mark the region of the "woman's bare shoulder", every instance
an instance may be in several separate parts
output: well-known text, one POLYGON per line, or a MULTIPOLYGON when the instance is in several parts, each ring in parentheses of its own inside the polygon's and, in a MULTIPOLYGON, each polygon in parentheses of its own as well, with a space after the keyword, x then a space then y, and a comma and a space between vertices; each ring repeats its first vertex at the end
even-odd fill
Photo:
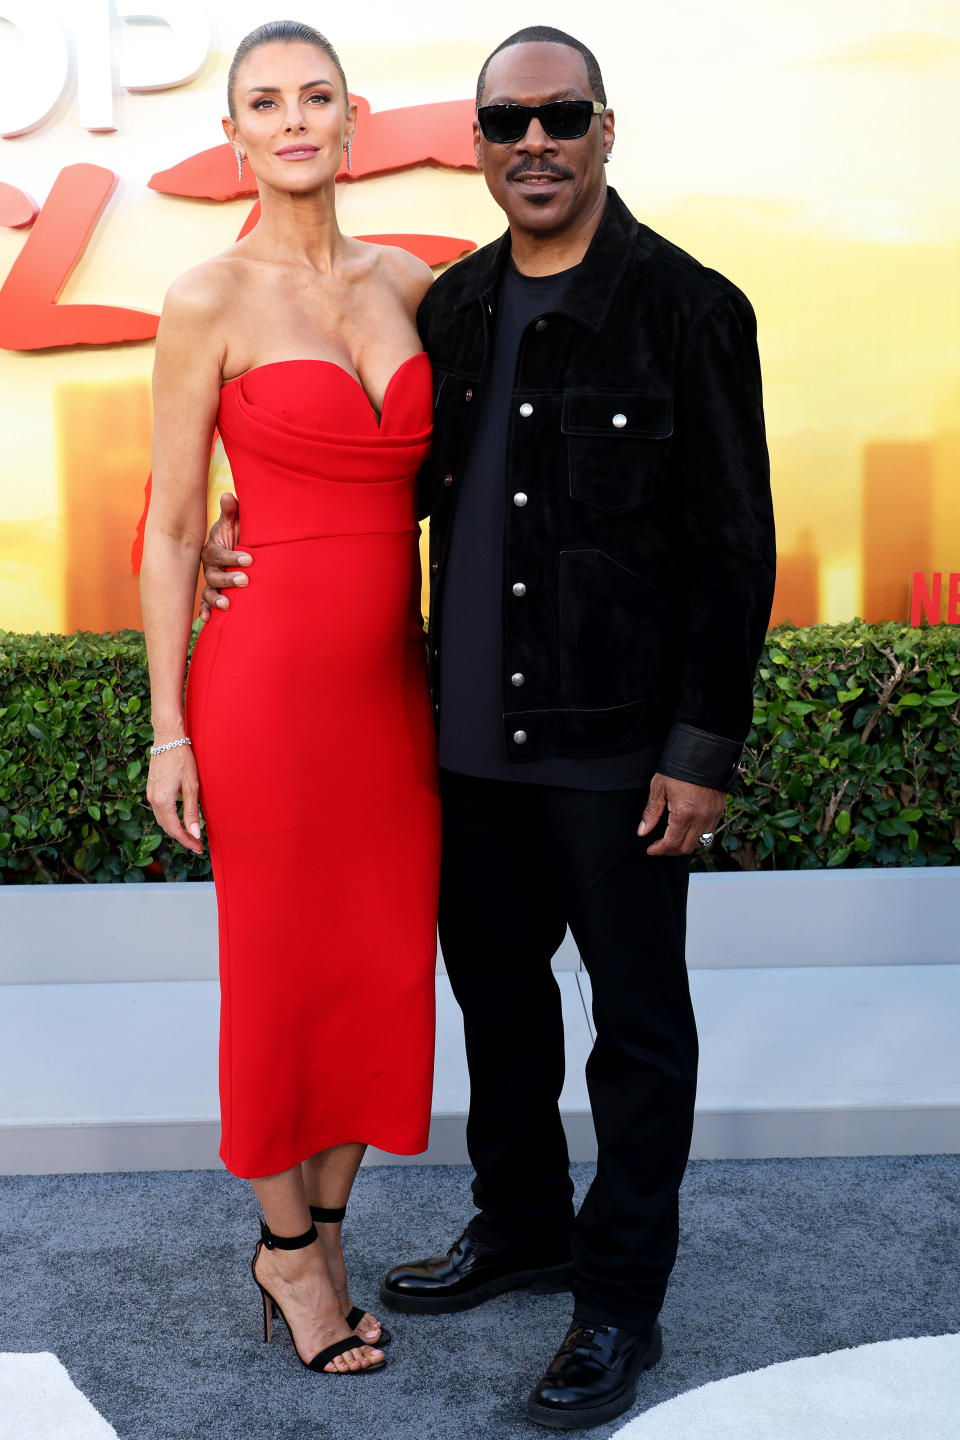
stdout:
POLYGON ((167 387, 188 383, 195 388, 199 379, 210 382, 211 392, 217 387, 227 355, 241 291, 243 265, 227 252, 197 264, 176 278, 166 292, 158 332, 155 359, 155 382, 167 387))
POLYGON ((378 269, 384 278, 402 297, 413 315, 433 281, 433 272, 424 262, 410 252, 398 246, 382 244, 370 245, 377 253, 378 269))
POLYGON ((237 258, 227 252, 199 263, 179 276, 169 286, 164 299, 164 318, 190 323, 192 319, 207 321, 224 312, 234 298, 240 279, 239 271, 243 268, 237 258))

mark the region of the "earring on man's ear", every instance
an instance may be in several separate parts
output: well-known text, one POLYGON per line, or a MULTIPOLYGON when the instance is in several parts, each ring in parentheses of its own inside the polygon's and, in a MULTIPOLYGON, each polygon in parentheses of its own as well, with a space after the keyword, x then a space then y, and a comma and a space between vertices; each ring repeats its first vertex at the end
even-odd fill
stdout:
POLYGON ((350 137, 348 137, 346 143, 345 150, 346 148, 346 165, 348 173, 351 169, 352 149, 352 142, 350 137))
POLYGON ((243 165, 244 157, 241 151, 239 149, 235 151, 236 155, 238 168, 238 183, 242 183, 243 179, 243 165))

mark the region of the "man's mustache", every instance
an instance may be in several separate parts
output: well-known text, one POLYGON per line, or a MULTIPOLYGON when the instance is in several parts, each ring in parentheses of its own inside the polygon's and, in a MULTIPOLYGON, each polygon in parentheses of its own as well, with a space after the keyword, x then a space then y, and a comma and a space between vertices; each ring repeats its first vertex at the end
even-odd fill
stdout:
POLYGON ((543 158, 538 162, 525 161, 519 162, 508 171, 506 176, 507 180, 513 180, 525 175, 551 175, 557 178, 566 180, 574 178, 574 172, 567 167, 543 158))

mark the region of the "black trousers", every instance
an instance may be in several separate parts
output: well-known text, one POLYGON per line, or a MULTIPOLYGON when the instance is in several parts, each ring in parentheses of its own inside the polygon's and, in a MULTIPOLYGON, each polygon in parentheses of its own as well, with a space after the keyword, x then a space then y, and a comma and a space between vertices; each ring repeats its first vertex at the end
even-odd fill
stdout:
POLYGON ((695 1095, 698 1046, 684 956, 689 861, 683 857, 650 858, 636 832, 647 798, 645 789, 599 792, 474 778, 442 771, 443 836, 439 937, 452 989, 463 1012, 471 1087, 467 1140, 475 1172, 473 1233, 505 1249, 572 1247, 576 1317, 642 1331, 659 1313, 677 1251, 679 1190, 689 1152, 695 1095), (567 1146, 557 1106, 565 1072, 560 993, 550 963, 569 925, 592 983, 596 1040, 585 1069, 598 1144, 597 1172, 578 1215, 574 1218, 567 1146))

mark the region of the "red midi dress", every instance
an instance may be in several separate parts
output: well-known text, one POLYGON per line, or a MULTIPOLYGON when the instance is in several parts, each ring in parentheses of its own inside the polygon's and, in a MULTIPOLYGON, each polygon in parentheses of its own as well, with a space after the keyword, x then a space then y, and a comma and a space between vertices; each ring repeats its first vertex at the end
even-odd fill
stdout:
POLYGON ((277 1174, 330 1145, 359 1141, 399 1154, 420 1153, 428 1141, 434 1050, 434 982, 440 831, 435 745, 421 629, 416 474, 429 449, 432 416, 430 364, 422 352, 405 361, 390 380, 379 422, 360 383, 335 363, 308 359, 265 364, 222 386, 218 423, 239 499, 242 548, 253 555, 249 586, 231 591, 228 611, 214 610, 193 651, 187 684, 187 721, 197 762, 218 903, 221 983, 220 1084, 223 1162, 234 1174, 249 1178, 277 1174))

